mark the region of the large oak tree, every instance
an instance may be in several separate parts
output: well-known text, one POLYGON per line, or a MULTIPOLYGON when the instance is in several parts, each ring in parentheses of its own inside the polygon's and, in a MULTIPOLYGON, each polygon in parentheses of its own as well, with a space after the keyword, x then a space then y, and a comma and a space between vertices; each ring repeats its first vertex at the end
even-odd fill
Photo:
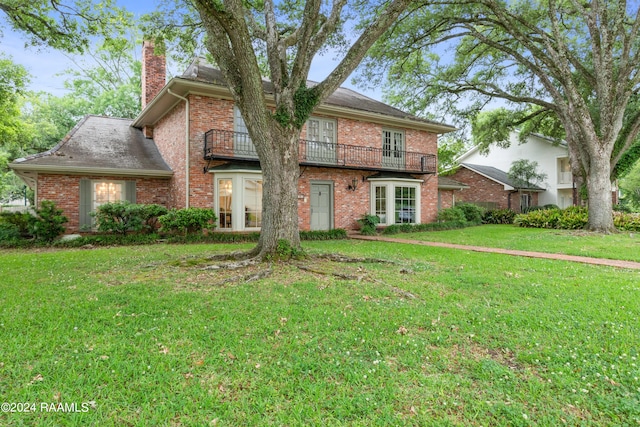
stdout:
MULTIPOLYGON (((390 73, 391 99, 417 110, 427 108, 428 104, 439 104, 444 111, 479 110, 495 99, 503 99, 512 110, 512 115, 503 117, 502 124, 513 127, 534 119, 543 124, 546 116, 561 122, 575 175, 585 176, 589 202, 589 229, 607 232, 614 230, 612 215, 611 181, 618 165, 633 145, 640 131, 640 110, 635 106, 640 84, 640 5, 620 0, 526 0, 516 1, 482 0, 471 2, 463 0, 435 1, 404 20, 394 30, 392 38, 379 46, 373 58, 375 69, 379 70, 381 61, 386 61, 390 73)), ((494 120, 490 125, 500 124, 494 120)))
POLYGON ((128 24, 127 19, 131 16, 124 9, 116 7, 115 0, 0 0, 0 18, 4 16, 12 29, 25 35, 26 45, 39 46, 47 46, 66 52, 82 53, 89 46, 91 36, 110 36, 113 29, 124 30, 128 24))
POLYGON ((344 0, 295 2, 291 1, 277 2, 270 0, 252 3, 239 0, 190 0, 189 4, 196 10, 198 19, 189 17, 185 26, 201 26, 205 33, 205 46, 222 72, 236 104, 241 112, 258 155, 263 175, 263 217, 260 241, 250 255, 261 258, 276 253, 283 240, 294 249, 300 249, 298 227, 298 143, 301 129, 315 107, 336 90, 360 63, 367 51, 409 5, 410 0, 384 0, 361 3, 344 0), (307 78, 314 59, 330 42, 342 41, 338 63, 323 81, 311 87, 307 87, 307 78), (273 84, 275 109, 268 104, 263 88, 263 73, 273 84), (357 8, 367 16, 357 23, 351 17, 357 12, 357 8))

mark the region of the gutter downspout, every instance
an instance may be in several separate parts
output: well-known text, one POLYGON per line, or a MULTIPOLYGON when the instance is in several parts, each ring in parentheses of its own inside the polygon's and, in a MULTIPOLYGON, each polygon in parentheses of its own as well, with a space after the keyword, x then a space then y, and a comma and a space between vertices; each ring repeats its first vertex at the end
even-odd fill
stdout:
POLYGON ((190 132, 190 119, 189 115, 190 105, 188 99, 177 94, 173 92, 168 87, 167 92, 170 94, 184 101, 186 106, 185 123, 185 152, 186 150, 185 159, 185 202, 185 208, 190 208, 190 184, 189 186, 190 178, 190 146, 189 142, 190 132))

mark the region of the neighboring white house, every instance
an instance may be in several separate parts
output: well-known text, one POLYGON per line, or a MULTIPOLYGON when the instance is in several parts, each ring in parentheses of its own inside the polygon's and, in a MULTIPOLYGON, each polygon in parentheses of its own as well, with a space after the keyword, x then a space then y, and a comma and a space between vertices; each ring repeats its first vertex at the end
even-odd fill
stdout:
POLYGON ((538 185, 546 190, 538 194, 538 205, 555 204, 561 208, 565 208, 573 205, 573 180, 566 143, 557 144, 552 139, 537 135, 529 136, 526 143, 520 143, 517 132, 512 132, 510 136, 511 145, 507 148, 502 148, 495 145, 491 146, 487 154, 481 154, 478 145, 456 159, 457 164, 463 163, 488 166, 507 172, 514 161, 524 159, 538 163, 537 172, 547 174, 546 180, 538 185))

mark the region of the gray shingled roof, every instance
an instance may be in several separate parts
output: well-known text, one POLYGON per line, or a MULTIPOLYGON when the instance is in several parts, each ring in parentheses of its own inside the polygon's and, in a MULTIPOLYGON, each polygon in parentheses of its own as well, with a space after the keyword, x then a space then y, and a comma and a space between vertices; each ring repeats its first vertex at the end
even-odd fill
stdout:
POLYGON ((469 186, 465 184, 445 176, 438 176, 438 188, 441 189, 465 189, 470 188, 469 186))
POLYGON ((523 190, 538 191, 545 191, 545 189, 535 185, 531 185, 526 187, 521 187, 511 179, 509 177, 507 173, 494 167, 490 166, 479 165, 466 163, 461 163, 461 166, 494 180, 505 185, 510 186, 514 188, 519 188, 523 190))
POLYGON ((121 171, 128 175, 138 174, 148 176, 156 175, 168 177, 172 175, 172 171, 160 154, 153 140, 145 138, 141 130, 131 127, 132 120, 88 115, 77 124, 62 141, 51 150, 15 160, 10 166, 15 169, 45 171, 76 172, 80 173, 121 171))
MULTIPOLYGON (((394 107, 373 99, 347 88, 339 87, 323 104, 381 114, 392 117, 406 119, 443 126, 450 126, 442 123, 421 118, 402 111, 394 107)), ((196 58, 185 71, 181 78, 213 84, 227 87, 221 71, 210 64, 202 58, 196 58)), ((274 92, 273 84, 266 79, 263 83, 265 92, 271 94, 274 92)), ((317 82, 309 81, 306 84, 311 87, 317 84, 317 82)))

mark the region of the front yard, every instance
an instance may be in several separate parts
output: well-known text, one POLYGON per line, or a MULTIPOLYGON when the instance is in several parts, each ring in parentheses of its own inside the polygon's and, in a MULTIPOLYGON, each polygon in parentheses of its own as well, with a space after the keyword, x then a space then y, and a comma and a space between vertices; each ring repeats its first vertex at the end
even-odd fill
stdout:
POLYGON ((581 230, 559 230, 517 227, 513 225, 483 225, 478 226, 445 231, 421 233, 399 234, 391 237, 407 238, 420 240, 492 247, 498 248, 556 253, 572 255, 635 261, 640 261, 640 233, 624 231, 614 234, 605 235, 581 230))
MULTIPOLYGON (((333 241, 304 243, 310 253, 337 253, 376 260, 345 263, 316 258, 293 264, 273 264, 270 277, 241 284, 236 272, 202 269, 209 254, 249 247, 245 245, 161 245, 99 249, 0 251, 0 402, 14 403, 0 414, 0 425, 51 426, 355 425, 485 426, 640 425, 640 273, 557 261, 528 259, 445 249, 373 242, 333 241), (36 404, 28 414, 20 403, 36 404)), ((626 253, 638 250, 632 238, 626 253)))

